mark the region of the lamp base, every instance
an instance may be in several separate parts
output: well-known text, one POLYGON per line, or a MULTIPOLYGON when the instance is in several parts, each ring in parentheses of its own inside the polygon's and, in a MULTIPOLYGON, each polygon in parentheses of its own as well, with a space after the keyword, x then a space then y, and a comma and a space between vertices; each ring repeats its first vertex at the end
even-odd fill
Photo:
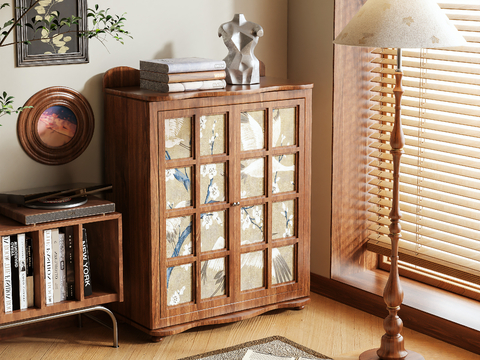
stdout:
MULTIPOLYGON (((359 360, 382 360, 378 357, 377 353, 377 349, 372 349, 362 353, 359 358, 359 360)), ((408 354, 405 358, 401 359, 390 359, 393 360, 425 360, 425 358, 421 355, 413 351, 407 350, 408 354)))

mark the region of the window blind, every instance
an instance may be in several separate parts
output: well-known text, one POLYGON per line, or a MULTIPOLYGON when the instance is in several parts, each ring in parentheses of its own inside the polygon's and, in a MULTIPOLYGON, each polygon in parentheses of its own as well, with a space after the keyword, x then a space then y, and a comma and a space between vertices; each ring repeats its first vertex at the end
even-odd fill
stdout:
MULTIPOLYGON (((454 23, 468 42, 466 46, 444 49, 403 49, 402 64, 404 74, 403 78, 402 121, 406 143, 400 169, 400 200, 402 235, 399 245, 399 255, 401 261, 475 284, 480 285, 480 5, 477 0, 460 0, 451 2, 438 1, 440 6, 454 23)), ((372 99, 375 113, 372 117, 370 185, 370 234, 366 249, 390 257, 391 248, 388 228, 393 184, 389 138, 393 127, 395 102, 393 94, 396 49, 374 49, 374 53, 379 55, 373 60, 372 99)))

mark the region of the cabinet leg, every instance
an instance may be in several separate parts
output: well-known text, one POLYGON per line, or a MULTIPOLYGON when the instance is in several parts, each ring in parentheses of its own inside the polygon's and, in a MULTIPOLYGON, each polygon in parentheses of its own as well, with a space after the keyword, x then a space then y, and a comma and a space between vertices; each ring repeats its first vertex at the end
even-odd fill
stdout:
POLYGON ((154 342, 160 342, 162 341, 164 337, 160 336, 154 336, 152 335, 151 337, 151 341, 154 342))

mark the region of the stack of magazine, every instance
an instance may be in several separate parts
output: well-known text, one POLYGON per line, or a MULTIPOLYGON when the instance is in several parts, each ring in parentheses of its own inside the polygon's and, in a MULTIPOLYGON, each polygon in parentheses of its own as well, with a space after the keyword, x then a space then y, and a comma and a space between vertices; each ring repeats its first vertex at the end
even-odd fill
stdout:
POLYGON ((222 60, 217 60, 193 57, 186 58, 157 59, 140 61, 140 87, 144 89, 160 92, 178 92, 198 90, 208 90, 225 88, 226 84, 226 71, 225 73, 226 63, 222 60))

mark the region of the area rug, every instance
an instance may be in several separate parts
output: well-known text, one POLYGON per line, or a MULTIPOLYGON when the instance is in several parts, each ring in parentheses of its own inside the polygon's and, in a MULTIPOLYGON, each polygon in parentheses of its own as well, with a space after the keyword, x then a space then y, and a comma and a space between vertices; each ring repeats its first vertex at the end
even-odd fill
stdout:
POLYGON ((331 359, 331 358, 294 342, 284 337, 278 336, 274 336, 266 338, 252 341, 227 348, 221 349, 202 354, 179 359, 177 360, 241 360, 249 349, 259 353, 279 356, 308 359, 331 359))

